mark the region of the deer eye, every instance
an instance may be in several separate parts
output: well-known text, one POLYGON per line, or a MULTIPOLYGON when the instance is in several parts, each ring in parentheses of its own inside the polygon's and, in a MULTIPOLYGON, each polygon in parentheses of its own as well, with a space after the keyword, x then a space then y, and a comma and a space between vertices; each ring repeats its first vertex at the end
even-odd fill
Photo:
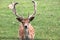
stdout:
POLYGON ((22 23, 24 23, 23 20, 22 23))

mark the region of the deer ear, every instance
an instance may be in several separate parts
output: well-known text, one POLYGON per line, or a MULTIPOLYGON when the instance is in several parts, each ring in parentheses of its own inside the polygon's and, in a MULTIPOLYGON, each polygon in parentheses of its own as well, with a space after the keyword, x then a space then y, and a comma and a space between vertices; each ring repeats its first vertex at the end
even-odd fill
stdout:
POLYGON ((30 17, 29 19, 31 22, 34 18, 35 17, 30 17))
POLYGON ((15 18, 20 22, 22 22, 23 19, 21 18, 15 18))

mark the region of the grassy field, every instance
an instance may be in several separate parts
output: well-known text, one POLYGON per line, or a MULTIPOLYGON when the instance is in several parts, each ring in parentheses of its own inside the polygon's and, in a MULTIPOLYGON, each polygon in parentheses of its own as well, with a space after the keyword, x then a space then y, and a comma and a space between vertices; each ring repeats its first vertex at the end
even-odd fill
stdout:
MULTIPOLYGON (((35 19, 30 23, 34 26, 35 30, 35 39, 38 40, 38 39, 41 40, 60 40, 60 0, 36 0, 37 4, 37 13, 35 17, 35 19)), ((18 33, 19 25, 20 23, 16 20, 16 16, 14 15, 13 15, 12 11, 8 9, 8 5, 13 1, 11 0, 0 0, 0 40, 18 40, 18 33)), ((33 0, 14 0, 19 3, 16 8, 18 13, 21 15, 24 15, 22 16, 27 17, 28 13, 32 14, 33 10, 33 3, 31 1, 33 0)))

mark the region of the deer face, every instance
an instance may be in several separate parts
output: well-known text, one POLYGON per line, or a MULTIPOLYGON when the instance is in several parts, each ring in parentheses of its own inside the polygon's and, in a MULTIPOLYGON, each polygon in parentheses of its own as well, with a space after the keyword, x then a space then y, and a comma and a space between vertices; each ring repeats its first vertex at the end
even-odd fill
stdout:
POLYGON ((26 30, 27 27, 28 29, 29 24, 29 20, 27 19, 23 19, 21 22, 26 30))
POLYGON ((35 18, 33 17, 29 18, 31 19, 27 18, 26 19, 22 18, 16 18, 17 20, 23 24, 24 28, 28 28, 30 21, 31 21, 35 18))

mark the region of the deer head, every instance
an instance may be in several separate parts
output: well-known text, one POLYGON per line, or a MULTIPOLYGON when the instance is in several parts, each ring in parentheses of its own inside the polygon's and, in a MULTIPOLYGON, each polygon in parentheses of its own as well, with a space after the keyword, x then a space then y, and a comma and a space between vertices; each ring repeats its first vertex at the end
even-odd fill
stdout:
POLYGON ((23 18, 22 16, 18 15, 15 8, 16 4, 19 4, 16 2, 14 2, 9 5, 9 8, 12 10, 13 14, 14 14, 18 17, 16 19, 20 22, 26 27, 29 23, 31 21, 34 19, 36 12, 36 2, 34 0, 32 1, 34 5, 33 4, 34 8, 34 11, 32 15, 28 16, 28 18, 23 18))

